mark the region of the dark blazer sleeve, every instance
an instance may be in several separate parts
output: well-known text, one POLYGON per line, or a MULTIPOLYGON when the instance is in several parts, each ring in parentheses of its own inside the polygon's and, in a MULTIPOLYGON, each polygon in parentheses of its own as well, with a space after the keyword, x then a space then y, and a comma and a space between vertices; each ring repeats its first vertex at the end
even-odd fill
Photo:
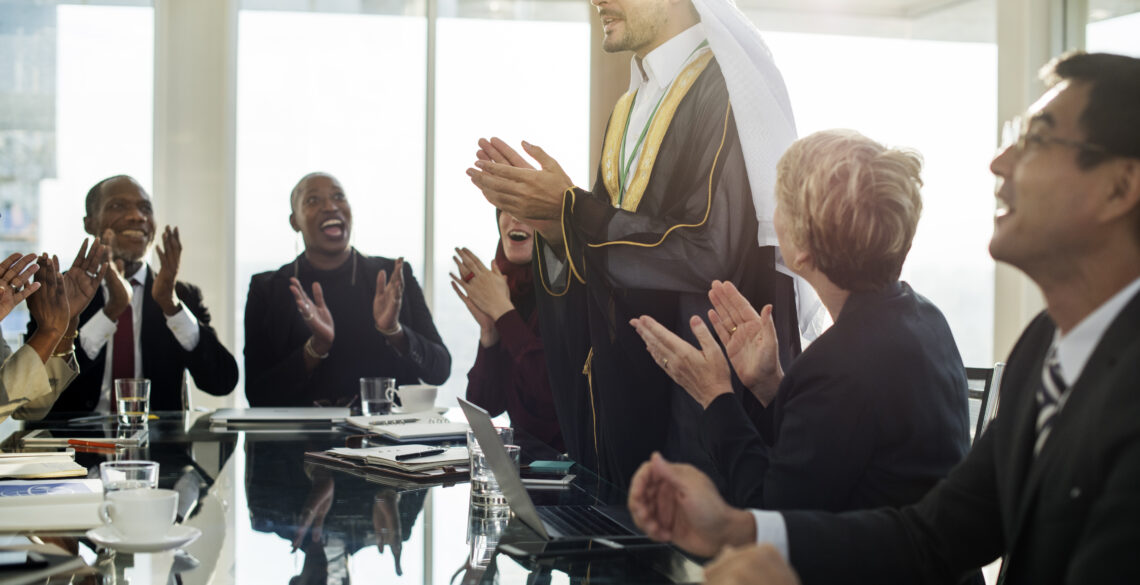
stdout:
POLYGON ((271 315, 281 314, 281 308, 273 306, 273 273, 254 275, 251 281, 246 304, 244 324, 245 330, 245 384, 247 398, 251 406, 295 405, 310 403, 311 399, 306 402, 306 384, 312 375, 304 367, 303 344, 288 350, 288 354, 282 355, 276 350, 280 345, 275 338, 285 333, 272 326, 271 315))
POLYGON ((451 357, 436 328, 421 288, 413 275, 410 264, 404 263, 404 292, 403 305, 399 319, 408 342, 408 351, 402 356, 413 363, 420 379, 429 384, 438 385, 442 384, 449 378, 451 367, 451 357))
POLYGON ((724 395, 714 401, 701 417, 702 439, 718 468, 727 478, 730 497, 734 505, 770 509, 809 509, 837 511, 849 508, 848 499, 875 447, 875 429, 867 421, 866 410, 870 402, 864 392, 849 380, 833 376, 824 376, 800 383, 783 385, 779 402, 779 431, 775 444, 766 446, 735 395, 724 395))
POLYGON ((210 314, 204 303, 201 291, 198 287, 182 282, 177 282, 175 291, 178 297, 198 321, 200 336, 197 346, 185 354, 185 365, 198 388, 212 395, 225 395, 234 390, 238 380, 238 370, 236 361, 231 352, 220 342, 215 331, 210 324, 211 319, 210 314))

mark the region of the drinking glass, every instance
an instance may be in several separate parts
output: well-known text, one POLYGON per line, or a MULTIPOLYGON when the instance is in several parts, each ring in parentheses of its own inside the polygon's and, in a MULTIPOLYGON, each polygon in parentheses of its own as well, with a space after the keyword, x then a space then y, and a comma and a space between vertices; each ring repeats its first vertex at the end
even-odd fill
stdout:
POLYGON ((391 413, 392 399, 396 386, 396 379, 386 377, 365 377, 359 379, 360 385, 361 411, 364 416, 385 415, 391 413))
MULTIPOLYGON (((471 454, 471 502, 473 506, 492 507, 504 507, 508 505, 500 486, 486 460, 485 454, 481 449, 471 454)), ((513 465, 514 473, 518 473, 521 448, 516 445, 504 445, 508 458, 513 465)))
POLYGON ((125 378, 114 380, 114 390, 118 416, 120 424, 141 425, 147 422, 149 414, 149 400, 151 380, 143 378, 125 378))
POLYGON ((157 462, 141 460, 124 460, 120 461, 107 461, 100 463, 100 476, 105 494, 111 492, 130 489, 149 488, 157 488, 159 467, 157 462))

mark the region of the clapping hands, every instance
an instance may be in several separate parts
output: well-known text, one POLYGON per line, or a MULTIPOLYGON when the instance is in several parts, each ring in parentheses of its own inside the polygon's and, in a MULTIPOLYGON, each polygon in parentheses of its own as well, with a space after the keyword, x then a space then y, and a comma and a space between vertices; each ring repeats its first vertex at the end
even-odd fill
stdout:
POLYGON ((467 248, 455 248, 456 254, 453 259, 457 266, 459 274, 451 273, 452 287, 461 300, 480 325, 480 342, 483 347, 489 347, 498 342, 499 336, 494 324, 504 314, 515 308, 510 299, 510 291, 506 280, 495 263, 488 269, 478 257, 467 248))
POLYGON ((39 270, 40 266, 35 261, 37 256, 33 254, 22 255, 16 252, 0 263, 0 319, 4 318, 21 302, 39 289, 41 285, 39 282, 29 282, 33 275, 39 270))

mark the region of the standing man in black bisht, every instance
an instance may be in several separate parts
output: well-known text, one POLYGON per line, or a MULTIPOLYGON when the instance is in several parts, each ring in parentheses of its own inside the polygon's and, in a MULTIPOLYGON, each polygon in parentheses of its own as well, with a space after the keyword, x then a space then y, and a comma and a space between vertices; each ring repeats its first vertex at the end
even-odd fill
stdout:
MULTIPOLYGON (((724 0, 592 0, 604 25, 606 52, 632 51, 630 89, 615 106, 606 133, 601 163, 592 192, 574 186, 555 160, 538 147, 524 142, 523 149, 541 165, 537 170, 500 139, 480 140, 477 165, 467 173, 492 204, 538 228, 536 263, 541 328, 560 422, 570 456, 624 486, 642 460, 657 449, 715 473, 696 431, 701 407, 656 366, 628 320, 645 313, 693 342, 687 318, 709 311, 708 286, 714 280, 732 281, 756 306, 773 304, 782 361, 788 361, 800 351, 793 277, 778 271, 778 252, 770 222, 776 160, 796 135, 784 84, 754 25, 724 0)), ((756 401, 737 381, 736 392, 755 416, 760 416, 756 401)))

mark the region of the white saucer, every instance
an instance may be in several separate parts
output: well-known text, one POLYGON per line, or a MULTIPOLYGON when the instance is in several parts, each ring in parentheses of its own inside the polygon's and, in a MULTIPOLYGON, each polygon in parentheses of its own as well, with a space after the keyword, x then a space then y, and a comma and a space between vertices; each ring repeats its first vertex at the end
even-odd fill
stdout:
POLYGON ((201 536, 201 531, 194 527, 179 525, 173 525, 166 535, 156 541, 148 541, 128 540, 110 526, 102 525, 88 531, 85 535, 98 545, 120 552, 135 553, 157 552, 184 546, 201 536))

